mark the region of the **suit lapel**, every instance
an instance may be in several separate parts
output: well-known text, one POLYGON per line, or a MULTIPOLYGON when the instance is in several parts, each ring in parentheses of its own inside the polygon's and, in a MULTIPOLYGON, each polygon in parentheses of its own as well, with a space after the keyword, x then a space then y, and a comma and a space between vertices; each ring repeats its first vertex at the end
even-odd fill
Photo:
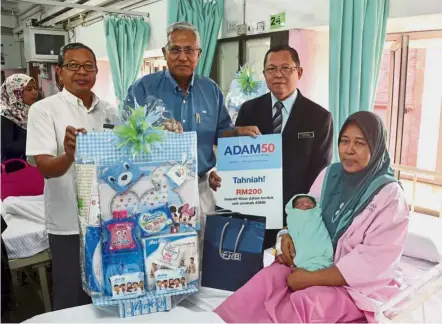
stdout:
POLYGON ((262 124, 262 129, 260 129, 261 133, 264 134, 272 134, 273 132, 272 117, 273 116, 272 109, 272 103, 271 96, 270 92, 265 96, 263 97, 262 108, 263 108, 262 113, 262 119, 263 117, 262 124))
POLYGON ((283 138, 288 138, 292 139, 297 138, 297 130, 300 128, 298 127, 302 121, 303 105, 304 98, 298 88, 298 94, 296 99, 292 107, 291 111, 284 129, 282 134, 283 138))

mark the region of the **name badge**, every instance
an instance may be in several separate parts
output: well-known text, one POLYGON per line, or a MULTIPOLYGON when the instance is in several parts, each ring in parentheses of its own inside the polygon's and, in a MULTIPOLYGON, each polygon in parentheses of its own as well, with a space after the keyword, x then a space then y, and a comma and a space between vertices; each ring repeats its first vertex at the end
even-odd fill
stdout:
POLYGON ((298 139, 310 139, 314 138, 314 132, 302 132, 298 133, 298 139))

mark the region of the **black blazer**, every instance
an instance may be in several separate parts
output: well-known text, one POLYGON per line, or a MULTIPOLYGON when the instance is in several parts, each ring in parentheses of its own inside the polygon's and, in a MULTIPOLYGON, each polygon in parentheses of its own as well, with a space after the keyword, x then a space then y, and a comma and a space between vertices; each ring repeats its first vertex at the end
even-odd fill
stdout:
MULTIPOLYGON (((282 134, 283 154, 283 207, 295 194, 308 193, 312 184, 321 171, 331 162, 333 151, 333 124, 331 114, 322 107, 303 96, 298 89, 298 94, 282 134)), ((272 106, 271 93, 262 96, 246 102, 241 107, 236 120, 236 126, 257 126, 262 134, 273 134, 272 119, 272 106)), ((283 224, 286 225, 285 211, 283 224)))
POLYGON ((27 133, 26 130, 18 126, 13 122, 7 118, 1 115, 1 162, 5 162, 3 161, 14 158, 19 158, 26 159, 26 137, 27 133))

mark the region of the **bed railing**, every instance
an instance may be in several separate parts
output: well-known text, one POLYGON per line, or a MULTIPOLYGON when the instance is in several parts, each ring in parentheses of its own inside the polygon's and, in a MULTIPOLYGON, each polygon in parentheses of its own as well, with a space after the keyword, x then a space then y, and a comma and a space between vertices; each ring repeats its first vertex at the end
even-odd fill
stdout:
MULTIPOLYGON (((419 180, 420 177, 429 177, 434 179, 434 182, 442 181, 442 173, 430 171, 402 165, 392 165, 395 172, 396 177, 398 177, 400 171, 411 177, 412 185, 412 198, 409 202, 411 212, 416 212, 416 206, 418 205, 416 196, 417 184, 424 181, 419 180)), ((442 218, 442 186, 441 189, 441 196, 439 202, 438 210, 433 211, 431 212, 436 212, 436 215, 433 214, 433 216, 438 216, 442 218)), ((438 186, 436 183, 434 186, 438 186)), ((430 186, 433 184, 429 184, 430 186)))
POLYGON ((376 318, 380 324, 381 323, 416 322, 416 318, 412 319, 412 315, 413 311, 422 306, 422 316, 424 317, 418 320, 425 322, 425 301, 429 299, 435 293, 442 289, 442 264, 438 264, 420 277, 419 280, 409 286, 400 293, 380 307, 379 311, 376 314, 376 318))

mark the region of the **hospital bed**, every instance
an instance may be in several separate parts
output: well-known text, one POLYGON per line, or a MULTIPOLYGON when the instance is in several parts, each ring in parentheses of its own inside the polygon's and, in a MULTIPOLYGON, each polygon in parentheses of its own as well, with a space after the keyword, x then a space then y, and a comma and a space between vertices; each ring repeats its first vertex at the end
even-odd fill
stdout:
POLYGON ((51 259, 49 248, 48 236, 45 229, 44 200, 43 196, 33 196, 29 197, 9 197, 4 200, 1 205, 1 212, 4 219, 8 226, 2 235, 8 255, 10 269, 13 275, 13 287, 19 286, 19 276, 23 273, 27 276, 31 284, 35 290, 40 291, 40 295, 46 312, 51 311, 51 305, 48 285, 46 268, 50 265, 51 259), (34 281, 33 271, 37 271, 39 282, 34 281))
MULTIPOLYGON (((400 266, 404 282, 409 288, 404 290, 402 294, 381 306, 376 317, 380 323, 389 323, 393 322, 408 323, 442 323, 442 264, 411 257, 403 256, 401 259, 400 266)), ((209 312, 213 310, 221 304, 231 293, 226 291, 205 288, 203 287, 198 294, 188 297, 187 302, 191 303, 195 306, 209 312)), ((274 257, 269 249, 264 252, 264 265, 272 264, 274 257)), ((442 249, 440 258, 442 258, 442 249)))
MULTIPOLYGON (((376 316, 380 323, 400 322, 415 323, 431 323, 442 322, 442 219, 426 215, 412 214, 410 221, 404 255, 401 259, 400 266, 406 290, 400 295, 381 306, 376 316)), ((123 319, 127 322, 148 322, 215 323, 223 323, 222 319, 212 311, 218 306, 229 296, 231 292, 201 287, 199 293, 188 297, 180 305, 168 312, 152 314, 123 319)), ((29 323, 54 322, 114 322, 119 320, 116 310, 97 309, 92 304, 39 315, 25 321, 29 323)), ((272 263, 274 259, 271 250, 266 250, 264 254, 264 266, 272 263)))
MULTIPOLYGON (((152 314, 123 319, 127 322, 134 323, 140 322, 173 323, 223 323, 222 319, 212 311, 218 306, 229 296, 231 292, 202 287, 199 293, 189 297, 178 306, 168 312, 152 314)), ((402 309, 399 315, 391 318, 383 314, 384 310, 389 310, 395 303, 390 302, 383 306, 377 315, 378 320, 382 323, 396 322, 419 323, 431 323, 442 322, 442 290, 436 291, 431 291, 442 285, 442 271, 438 280, 429 280, 430 287, 421 290, 421 295, 409 291, 406 296, 412 296, 411 304, 405 305, 406 309, 402 309), (418 304, 413 306, 413 299, 418 304)), ((118 322, 117 311, 110 309, 98 309, 91 304, 35 316, 24 323, 58 322, 97 323, 118 322)), ((442 270, 442 266, 436 263, 412 257, 403 256, 400 263, 405 282, 411 284, 419 282, 427 272, 433 269, 442 270)), ((271 264, 273 257, 270 250, 266 250, 264 259, 265 265, 271 264)))

